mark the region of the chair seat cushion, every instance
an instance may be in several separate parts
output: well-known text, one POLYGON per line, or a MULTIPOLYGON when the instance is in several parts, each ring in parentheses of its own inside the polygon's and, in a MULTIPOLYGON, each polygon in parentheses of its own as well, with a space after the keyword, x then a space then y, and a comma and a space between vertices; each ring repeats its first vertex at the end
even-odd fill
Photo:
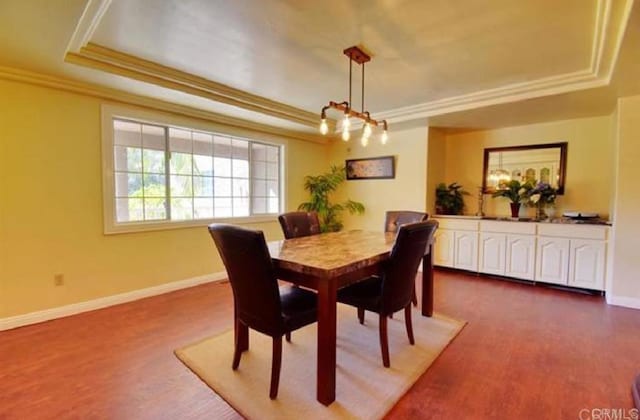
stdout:
POLYGON ((382 279, 376 275, 367 279, 343 288, 338 291, 337 299, 339 302, 374 312, 380 312, 382 279))
POLYGON ((316 322, 317 316, 317 295, 313 292, 304 289, 299 287, 280 286, 280 294, 282 309, 282 314, 284 321, 285 331, 292 331, 310 324, 316 322))

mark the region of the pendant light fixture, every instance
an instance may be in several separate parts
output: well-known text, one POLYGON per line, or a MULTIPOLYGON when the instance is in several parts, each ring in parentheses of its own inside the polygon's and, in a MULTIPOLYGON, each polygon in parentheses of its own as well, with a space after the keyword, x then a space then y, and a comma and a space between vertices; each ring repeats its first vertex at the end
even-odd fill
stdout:
POLYGON ((350 131, 351 125, 350 118, 358 118, 363 120, 361 139, 361 143, 363 147, 367 146, 374 127, 382 126, 383 130, 380 138, 381 144, 386 144, 388 140, 388 125, 386 120, 377 121, 371 117, 369 112, 364 110, 365 86, 364 88, 365 72, 365 63, 371 60, 370 56, 355 45, 344 50, 343 52, 349 59, 349 100, 341 102, 330 101, 329 104, 323 107, 321 113, 320 133, 324 135, 328 133, 329 129, 326 118, 326 111, 329 109, 335 109, 343 112, 342 133, 341 137, 345 141, 350 141, 350 131), (353 61, 362 67, 361 111, 354 110, 352 106, 352 69, 353 61))

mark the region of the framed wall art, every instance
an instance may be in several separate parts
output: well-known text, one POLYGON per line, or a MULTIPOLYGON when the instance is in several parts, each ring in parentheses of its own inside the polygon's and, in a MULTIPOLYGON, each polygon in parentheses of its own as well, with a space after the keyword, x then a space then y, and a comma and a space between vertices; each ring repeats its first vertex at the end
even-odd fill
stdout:
POLYGON ((395 178, 395 160, 394 156, 384 156, 381 157, 345 160, 346 174, 347 180, 378 179, 391 179, 395 178))

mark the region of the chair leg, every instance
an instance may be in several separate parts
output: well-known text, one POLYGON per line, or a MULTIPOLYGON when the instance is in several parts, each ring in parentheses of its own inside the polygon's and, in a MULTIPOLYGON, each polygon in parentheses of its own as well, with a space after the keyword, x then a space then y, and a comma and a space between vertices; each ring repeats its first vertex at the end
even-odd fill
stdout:
POLYGON ((236 319, 236 330, 237 332, 235 338, 234 354, 233 358, 232 369, 235 370, 239 367, 241 357, 243 350, 243 345, 244 337, 240 331, 247 327, 243 325, 239 319, 236 319))
POLYGON ((278 393, 279 381, 281 367, 282 347, 282 336, 275 338, 274 336, 273 340, 272 363, 270 394, 269 394, 271 399, 275 399, 278 393))
POLYGON ((286 332, 285 334, 286 340, 287 342, 291 342, 291 332, 286 332))
POLYGON ((390 367, 389 352, 388 344, 387 323, 387 316, 380 314, 379 319, 379 332, 381 348, 384 367, 390 367))
POLYGON ((408 304, 405 308, 405 320, 406 328, 410 344, 413 345, 415 344, 412 325, 411 304, 408 304))
POLYGON ((361 308, 357 308, 358 317, 360 324, 364 324, 365 316, 365 310, 361 308))
POLYGON ((417 294, 416 292, 415 281, 414 283, 413 290, 412 301, 414 306, 417 306, 418 304, 417 294))

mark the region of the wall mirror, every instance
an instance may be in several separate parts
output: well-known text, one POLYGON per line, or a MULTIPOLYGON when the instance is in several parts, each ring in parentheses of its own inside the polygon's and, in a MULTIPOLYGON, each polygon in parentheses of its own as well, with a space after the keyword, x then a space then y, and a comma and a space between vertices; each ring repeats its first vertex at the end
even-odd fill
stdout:
POLYGON ((560 143, 516 146, 484 149, 483 182, 483 191, 491 194, 511 180, 517 180, 523 183, 528 181, 543 182, 547 183, 558 190, 558 194, 563 194, 565 181, 567 148, 567 142, 560 143))

